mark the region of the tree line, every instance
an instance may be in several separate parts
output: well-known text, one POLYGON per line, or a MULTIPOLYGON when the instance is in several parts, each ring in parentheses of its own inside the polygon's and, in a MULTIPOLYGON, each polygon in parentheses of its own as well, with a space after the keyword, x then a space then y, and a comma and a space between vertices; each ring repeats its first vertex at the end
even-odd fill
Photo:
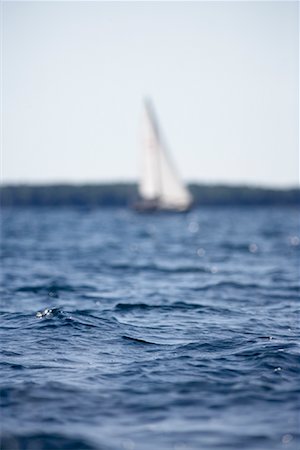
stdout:
MULTIPOLYGON (((45 206, 58 207, 70 206, 79 207, 126 207, 132 205, 138 198, 138 192, 136 183, 112 183, 108 184, 96 184, 74 185, 68 184, 46 185, 5 185, 0 188, 0 200, 2 207, 41 207, 45 206)), ((202 206, 206 205, 213 206, 250 206, 300 205, 300 188, 286 189, 278 189, 243 186, 209 185, 190 184, 189 188, 193 196, 195 206, 202 206)))

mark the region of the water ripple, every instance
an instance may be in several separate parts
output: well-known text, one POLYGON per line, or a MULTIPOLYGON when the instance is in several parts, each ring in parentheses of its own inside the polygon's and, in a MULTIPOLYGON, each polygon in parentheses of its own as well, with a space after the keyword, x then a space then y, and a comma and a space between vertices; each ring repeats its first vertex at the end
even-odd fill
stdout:
POLYGON ((241 450, 298 450, 300 443, 298 428, 299 386, 299 278, 298 211, 286 208, 276 210, 204 208, 185 215, 140 216, 125 210, 95 210, 87 212, 72 210, 4 210, 3 233, 3 279, 1 295, 1 411, 2 415, 1 450, 152 450, 156 448, 163 450, 241 450))

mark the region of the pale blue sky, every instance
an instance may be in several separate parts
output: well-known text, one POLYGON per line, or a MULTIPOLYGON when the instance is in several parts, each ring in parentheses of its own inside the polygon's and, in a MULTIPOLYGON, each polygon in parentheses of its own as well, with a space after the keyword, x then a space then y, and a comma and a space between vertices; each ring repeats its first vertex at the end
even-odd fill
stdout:
POLYGON ((297 184, 299 179, 299 20, 298 2, 14 2, 2 3, 2 63, 2 131, 3 182, 91 182, 136 180, 138 176, 138 130, 143 96, 152 98, 163 131, 180 174, 186 181, 256 184, 275 186, 289 186, 297 184))

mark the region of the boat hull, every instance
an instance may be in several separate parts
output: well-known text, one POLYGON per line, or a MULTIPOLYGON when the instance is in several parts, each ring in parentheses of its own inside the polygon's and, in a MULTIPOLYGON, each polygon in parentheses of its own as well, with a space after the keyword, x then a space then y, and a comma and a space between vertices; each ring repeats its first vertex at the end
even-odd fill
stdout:
POLYGON ((158 201, 146 201, 143 200, 136 202, 132 207, 136 212, 141 213, 175 213, 185 213, 191 210, 192 206, 192 205, 181 207, 173 205, 168 205, 162 204, 158 201))

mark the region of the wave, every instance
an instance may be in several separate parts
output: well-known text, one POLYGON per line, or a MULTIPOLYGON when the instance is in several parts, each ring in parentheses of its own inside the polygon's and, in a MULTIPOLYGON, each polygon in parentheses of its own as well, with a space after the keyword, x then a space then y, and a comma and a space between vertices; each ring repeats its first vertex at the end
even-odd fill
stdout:
POLYGON ((43 328, 68 327, 77 329, 92 328, 99 328, 104 329, 108 331, 114 329, 119 325, 116 319, 112 317, 110 318, 100 317, 94 314, 91 314, 92 310, 80 310, 66 311, 60 307, 50 308, 50 307, 36 313, 37 321, 37 325, 43 328))
POLYGON ((123 335, 122 337, 123 339, 138 343, 152 345, 163 345, 161 344, 160 344, 148 341, 140 338, 136 338, 131 336, 123 335))
MULTIPOLYGON (((88 442, 85 438, 70 436, 66 434, 53 433, 36 431, 37 432, 21 433, 5 433, 4 431, 1 441, 1 450, 25 450, 30 449, 47 450, 51 449, 64 450, 99 450, 99 448, 88 442)), ((101 450, 109 450, 109 447, 105 445, 101 446, 101 450)))
POLYGON ((171 266, 159 264, 136 265, 131 262, 126 263, 117 263, 107 264, 106 267, 109 270, 127 271, 135 273, 144 272, 171 273, 177 274, 180 273, 211 273, 211 269, 207 267, 200 266, 194 265, 171 266))
POLYGON ((115 311, 124 313, 128 312, 141 311, 147 312, 164 311, 171 311, 180 310, 185 311, 192 310, 196 312, 211 313, 227 314, 231 312, 231 310, 227 308, 208 305, 193 303, 189 303, 182 301, 175 301, 172 303, 160 304, 136 303, 118 303, 114 308, 115 311))
POLYGON ((27 292, 36 294, 41 293, 45 293, 50 294, 48 293, 56 294, 60 291, 67 292, 75 292, 78 288, 67 284, 53 284, 49 285, 43 284, 40 285, 25 285, 18 288, 16 288, 16 292, 27 292))

